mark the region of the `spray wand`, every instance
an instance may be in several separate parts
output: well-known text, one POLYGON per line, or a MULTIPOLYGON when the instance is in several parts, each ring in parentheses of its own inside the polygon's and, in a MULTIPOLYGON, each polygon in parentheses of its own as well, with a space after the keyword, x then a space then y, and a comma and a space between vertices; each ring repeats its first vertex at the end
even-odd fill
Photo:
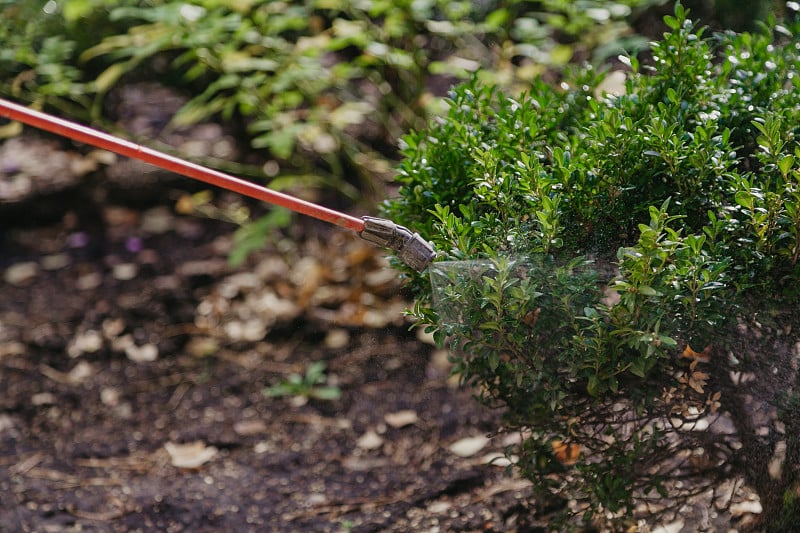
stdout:
POLYGON ((374 244, 394 250, 402 261, 419 272, 423 272, 434 259, 434 251, 431 245, 419 235, 386 219, 366 216, 359 218, 340 212, 264 187, 231 175, 169 155, 97 130, 13 103, 0 98, 0 116, 13 120, 68 138, 138 160, 216 186, 306 215, 356 232, 364 239, 374 244))

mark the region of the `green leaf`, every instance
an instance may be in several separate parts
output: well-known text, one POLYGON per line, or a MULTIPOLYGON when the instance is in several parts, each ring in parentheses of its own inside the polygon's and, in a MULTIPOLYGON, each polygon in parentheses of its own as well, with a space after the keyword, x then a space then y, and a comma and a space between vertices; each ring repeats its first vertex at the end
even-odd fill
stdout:
POLYGON ((660 293, 651 287, 646 285, 641 286, 637 287, 637 291, 642 294, 646 296, 658 296, 661 294, 660 293))
POLYGON ((111 87, 116 84, 119 79, 128 72, 128 66, 124 63, 115 63, 103 71, 94 81, 95 89, 100 93, 107 93, 111 87))
POLYGON ((629 369, 632 374, 640 378, 644 378, 646 375, 646 360, 642 358, 633 361, 629 369))
POLYGON ((573 55, 573 47, 568 45, 556 45, 550 52, 550 59, 553 64, 558 65, 563 65, 568 63, 572 59, 573 55))
POLYGON ((659 341, 662 346, 673 347, 677 346, 678 342, 673 338, 668 336, 660 335, 658 337, 659 341))
POLYGON ((665 24, 671 29, 673 30, 677 30, 679 29, 681 24, 680 23, 675 17, 670 15, 666 15, 663 19, 665 24))
POLYGON ((500 29, 505 27, 507 22, 510 17, 510 11, 506 8, 501 8, 495 10, 488 14, 484 22, 489 29, 500 29))
POLYGON ((276 206, 267 214, 255 221, 245 224, 234 233, 234 244, 228 258, 229 263, 235 267, 240 266, 252 252, 262 249, 270 239, 275 237, 277 229, 286 227, 291 223, 292 215, 288 209, 276 206))
POLYGON ((795 160, 794 156, 790 155, 783 155, 779 161, 779 169, 783 175, 787 175, 792 168, 794 164, 795 160))
POLYGON ((587 391, 590 396, 595 397, 599 396, 601 384, 600 378, 596 375, 591 375, 587 382, 587 391))
POLYGON ((739 191, 735 193, 735 200, 737 204, 748 209, 752 210, 754 203, 754 199, 752 195, 749 191, 739 191))
POLYGON ((64 2, 61 6, 64 18, 68 23, 72 24, 87 17, 96 7, 90 0, 71 0, 68 2, 64 2))
POLYGON ((619 383, 616 377, 613 376, 609 378, 608 386, 612 393, 617 393, 619 389, 619 383))
POLYGON ((323 387, 316 387, 312 390, 311 394, 314 398, 322 400, 336 400, 342 397, 342 391, 338 387, 328 386, 323 387))

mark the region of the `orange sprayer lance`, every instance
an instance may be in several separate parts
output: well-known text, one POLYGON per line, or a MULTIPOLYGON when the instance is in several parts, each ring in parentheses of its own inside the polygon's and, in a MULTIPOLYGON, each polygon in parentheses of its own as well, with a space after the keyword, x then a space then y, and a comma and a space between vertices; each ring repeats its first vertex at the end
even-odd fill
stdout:
POLYGON ((112 135, 4 100, 0 98, 0 116, 13 120, 65 137, 128 157, 140 160, 163 169, 170 171, 260 200, 355 231, 364 239, 377 245, 394 250, 402 261, 419 272, 424 271, 433 260, 435 254, 432 246, 419 235, 386 219, 366 216, 359 218, 324 207, 185 160, 125 140, 112 135))

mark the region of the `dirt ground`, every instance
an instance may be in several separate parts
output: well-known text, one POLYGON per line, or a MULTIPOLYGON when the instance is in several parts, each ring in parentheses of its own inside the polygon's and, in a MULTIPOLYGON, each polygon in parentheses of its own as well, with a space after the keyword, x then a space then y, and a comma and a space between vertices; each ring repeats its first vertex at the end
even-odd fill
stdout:
MULTIPOLYGON (((482 408, 449 378, 447 356, 408 328, 403 312, 411 302, 381 253, 354 235, 305 220, 235 269, 226 262, 233 227, 223 222, 175 213, 175 200, 188 190, 184 181, 113 186, 105 171, 89 175, 72 186, 19 203, 0 205, 0 516, 1 531, 527 531, 543 526, 528 500, 529 484, 508 474, 501 464, 491 464, 509 443, 507 435, 488 438, 500 414, 482 408), (325 362, 324 386, 339 388, 339 399, 319 399, 304 393, 270 396, 263 391, 304 373, 311 362, 325 362)), ((220 206, 238 200, 218 195, 220 206)))

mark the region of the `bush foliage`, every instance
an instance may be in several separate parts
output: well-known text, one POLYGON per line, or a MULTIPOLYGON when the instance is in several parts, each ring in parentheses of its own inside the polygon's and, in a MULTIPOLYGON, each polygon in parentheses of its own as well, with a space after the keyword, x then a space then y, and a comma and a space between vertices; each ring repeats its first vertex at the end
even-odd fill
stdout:
POLYGON ((774 422, 786 433, 786 457, 798 458, 797 392, 798 375, 791 334, 800 254, 800 152, 795 135, 800 119, 799 24, 769 24, 757 33, 705 35, 679 4, 665 21, 670 29, 645 58, 620 57, 630 68, 622 95, 609 94, 597 89, 605 75, 590 68, 578 69, 558 88, 537 80, 518 98, 475 80, 451 92, 448 116, 404 137, 399 197, 384 204, 384 214, 430 238, 440 253, 427 278, 408 272, 419 300, 412 314, 452 350, 455 370, 486 404, 504 407, 504 430, 521 433, 522 443, 508 452, 541 497, 572 500, 561 518, 577 523, 621 524, 648 508, 655 514, 678 513, 691 497, 741 478, 758 490, 768 519, 796 511, 798 471, 787 466, 779 475, 766 474, 767 460, 775 451, 779 433, 756 437, 747 394, 778 409, 774 422), (734 436, 699 430, 697 422, 722 419, 737 427, 734 436), (754 379, 745 392, 735 377, 744 373, 754 379))

